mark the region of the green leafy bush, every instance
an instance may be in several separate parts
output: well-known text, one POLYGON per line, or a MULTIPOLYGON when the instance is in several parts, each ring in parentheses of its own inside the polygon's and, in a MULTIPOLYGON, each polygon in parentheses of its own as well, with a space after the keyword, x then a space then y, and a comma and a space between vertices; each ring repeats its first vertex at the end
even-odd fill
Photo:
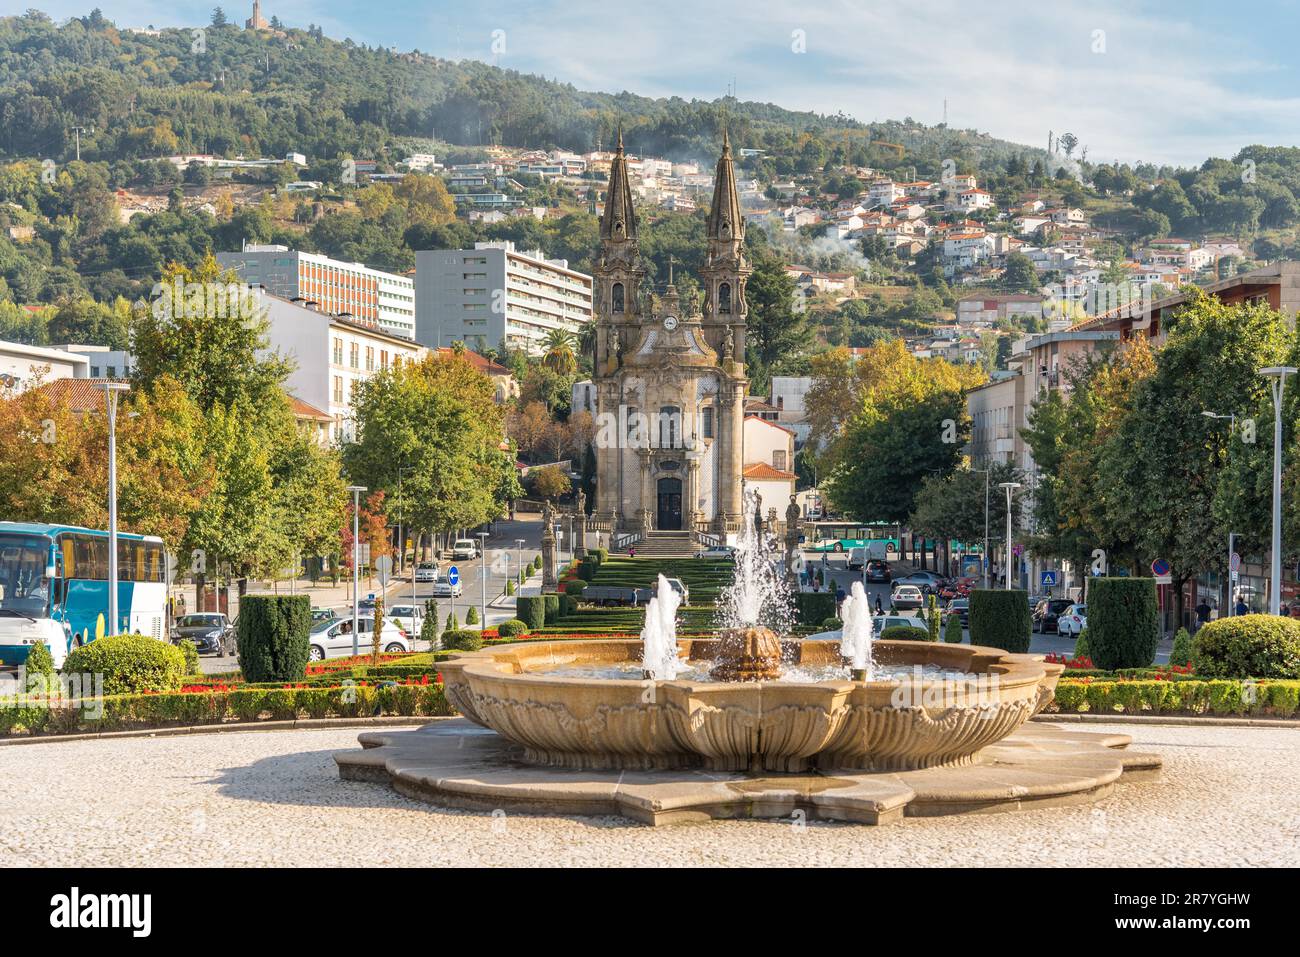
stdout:
POLYGON ((499 636, 504 638, 515 637, 528 633, 528 624, 518 618, 504 621, 497 628, 499 636))
POLYGON ((937 597, 933 594, 928 597, 926 621, 927 627, 930 634, 930 641, 937 643, 940 639, 940 614, 937 597))
POLYGON ((1075 658, 1091 658, 1090 653, 1088 635, 1088 630, 1085 626, 1080 632, 1076 640, 1073 656, 1075 658))
POLYGON ((588 554, 594 559, 597 565, 603 564, 608 558, 608 549, 601 547, 590 549, 588 554))
POLYGON ((466 615, 465 622, 470 625, 477 624, 480 622, 478 609, 471 605, 468 609, 466 615))
POLYGON ((36 642, 29 647, 29 651, 24 665, 25 671, 25 676, 29 678, 35 675, 39 675, 47 677, 54 675, 55 670, 51 654, 47 646, 42 642, 36 642))
POLYGON ((306 595, 245 595, 241 600, 238 621, 238 655, 241 672, 248 681, 289 681, 302 678, 310 655, 311 599, 306 595))
POLYGON ((1029 650, 1032 632, 1032 616, 1029 608, 1027 591, 1019 590, 976 589, 971 591, 969 598, 969 627, 972 644, 993 647, 1015 653, 1023 653, 1029 650))
POLYGON ((931 632, 926 628, 896 625, 885 628, 880 635, 880 640, 902 640, 928 642, 932 641, 931 632))
POLYGON ((102 674, 104 695, 173 691, 181 687, 186 673, 184 656, 178 648, 153 637, 137 634, 101 637, 71 651, 63 665, 64 674, 102 674))
POLYGON ((573 579, 565 583, 565 593, 575 598, 580 598, 586 588, 587 584, 585 580, 580 578, 573 579))
POLYGON ((514 581, 515 580, 511 579, 506 581, 505 594, 508 596, 514 596, 516 591, 514 581))
POLYGON ((1117 578, 1096 578, 1090 583, 1088 598, 1088 622, 1090 657, 1098 668, 1109 670, 1127 667, 1145 667, 1153 663, 1160 636, 1155 583, 1153 578, 1117 578))
POLYGON ((963 639, 963 630, 959 614, 953 614, 949 616, 944 628, 943 639, 945 643, 962 643, 963 639))
POLYGON ((1232 678, 1300 678, 1300 621, 1273 615, 1251 614, 1220 619, 1205 625, 1196 634, 1193 645, 1197 676, 1232 678))
POLYGON ((843 627, 843 623, 841 619, 833 616, 823 620, 821 624, 822 629, 827 630, 838 630, 843 627))
POLYGON ((448 614, 444 627, 444 631, 448 631, 459 630, 460 626, 459 619, 454 611, 448 614))
POLYGON ((516 601, 516 617, 527 624, 529 631, 537 631, 545 626, 545 604, 543 596, 517 596, 516 601))
POLYGON ((1193 639, 1185 628, 1179 628, 1175 636, 1170 657, 1170 665, 1185 666, 1192 664, 1194 653, 1193 639))
POLYGON ((800 624, 816 625, 828 618, 836 617, 836 600, 833 592, 796 592, 797 620, 800 624))
POLYGON ((427 643, 429 648, 435 647, 438 636, 438 607, 435 599, 430 598, 425 601, 423 620, 422 618, 419 638, 427 643))
POLYGON ((480 649, 483 645, 482 632, 469 630, 450 630, 444 632, 442 636, 442 647, 448 650, 471 651, 480 649))
POLYGON ((197 675, 201 674, 200 658, 195 643, 187 639, 183 639, 176 644, 185 659, 186 675, 197 675))

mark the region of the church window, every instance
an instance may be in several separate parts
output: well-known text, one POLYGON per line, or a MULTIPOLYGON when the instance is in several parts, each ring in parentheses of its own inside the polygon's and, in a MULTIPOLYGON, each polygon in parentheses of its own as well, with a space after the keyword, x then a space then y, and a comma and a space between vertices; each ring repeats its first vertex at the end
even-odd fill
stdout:
POLYGON ((732 312, 731 301, 731 288, 729 283, 724 282, 720 284, 718 297, 719 305, 719 313, 728 314, 732 312))
POLYGON ((714 439, 714 410, 712 406, 706 406, 702 409, 701 422, 701 430, 703 438, 714 439))
POLYGON ((613 313, 618 314, 624 313, 625 309, 625 298, 624 287, 622 283, 614 283, 612 289, 612 309, 613 313))
POLYGON ((674 406, 663 406, 660 411, 659 434, 659 448, 679 448, 681 414, 679 408, 674 406))

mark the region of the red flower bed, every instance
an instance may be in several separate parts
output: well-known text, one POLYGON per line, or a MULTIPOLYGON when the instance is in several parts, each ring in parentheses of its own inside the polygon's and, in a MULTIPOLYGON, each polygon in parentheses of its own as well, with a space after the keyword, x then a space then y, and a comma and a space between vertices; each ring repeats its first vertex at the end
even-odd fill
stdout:
POLYGON ((1067 658, 1064 654, 1058 654, 1054 653, 1045 655, 1045 662, 1064 664, 1067 669, 1085 669, 1090 670, 1094 668, 1092 660, 1087 657, 1071 657, 1067 658))

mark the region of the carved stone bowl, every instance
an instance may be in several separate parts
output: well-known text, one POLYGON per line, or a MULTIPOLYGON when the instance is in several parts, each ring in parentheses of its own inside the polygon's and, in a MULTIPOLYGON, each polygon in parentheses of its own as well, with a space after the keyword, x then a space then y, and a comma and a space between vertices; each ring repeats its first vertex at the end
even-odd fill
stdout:
MULTIPOLYGON (((915 675, 898 680, 759 681, 629 680, 547 674, 551 668, 632 664, 641 660, 640 640, 530 640, 457 655, 439 665, 449 700, 464 716, 520 745, 530 763, 575 768, 632 769, 708 768, 713 770, 799 772, 811 769, 905 770, 971 762, 981 749, 1011 734, 1051 700, 1063 667, 1034 656, 978 646, 882 640, 872 645, 878 665, 933 666, 974 676, 964 680, 915 675)), ((788 666, 844 665, 836 640, 782 640, 782 662, 788 666)), ((721 638, 680 640, 679 649, 692 661, 710 665, 726 650, 721 638)))

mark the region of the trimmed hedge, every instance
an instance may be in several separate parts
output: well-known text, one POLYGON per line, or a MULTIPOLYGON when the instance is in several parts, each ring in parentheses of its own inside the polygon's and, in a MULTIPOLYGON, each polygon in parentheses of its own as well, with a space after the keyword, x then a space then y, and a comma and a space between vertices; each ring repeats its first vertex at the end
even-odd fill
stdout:
POLYGON ((472 630, 450 630, 444 632, 441 637, 442 648, 446 650, 473 651, 482 648, 483 640, 481 632, 472 630))
POLYGON ((1134 714, 1250 715, 1265 717, 1292 718, 1300 716, 1300 681, 1178 680, 1136 680, 1102 681, 1062 677, 1057 686, 1054 701, 1049 710, 1063 713, 1082 712, 1101 714, 1123 713, 1134 714))
POLYGON ((970 592, 968 617, 971 644, 992 647, 1015 653, 1028 653, 1032 634, 1032 615, 1029 608, 1027 591, 1019 590, 976 589, 970 592))
POLYGON ((66 674, 102 674, 104 695, 115 695, 173 691, 181 687, 186 673, 186 661, 180 649, 153 637, 138 634, 104 636, 72 650, 67 657, 62 670, 66 674))
POLYGON ((575 598, 580 597, 585 590, 588 582, 580 578, 572 579, 564 583, 564 593, 575 598))
POLYGON ((802 624, 817 625, 828 618, 837 617, 836 599, 833 592, 799 592, 795 594, 797 615, 797 621, 802 624))
POLYGON ((0 705, 0 734, 69 734, 241 721, 278 720, 333 717, 355 718, 386 714, 409 716, 444 716, 456 713, 447 702, 442 684, 391 684, 320 688, 248 688, 211 692, 180 692, 140 695, 107 695, 85 707, 46 707, 39 703, 18 708, 0 705))
POLYGON ((1286 617, 1260 614, 1224 618, 1207 624, 1198 631, 1193 643, 1197 674, 1206 677, 1300 678, 1300 622, 1286 617))
POLYGON ((928 642, 932 641, 931 632, 926 628, 896 625, 884 629, 879 636, 880 640, 902 640, 928 642))
POLYGON ((516 618, 501 623, 498 627, 498 635, 503 638, 513 637, 517 637, 528 632, 528 625, 523 621, 516 618))
POLYGON ((246 595, 241 599, 238 620, 238 655, 241 672, 248 681, 289 681, 302 678, 310 655, 311 600, 309 595, 246 595))
POLYGON ((547 593, 542 595, 544 607, 543 613, 544 617, 544 624, 554 624, 560 617, 560 598, 559 594, 551 593, 547 593))
POLYGON ((1151 578, 1116 578, 1095 578, 1090 582, 1088 598, 1088 644, 1091 658, 1096 667, 1107 670, 1128 667, 1143 667, 1151 665, 1154 660, 1160 637, 1155 581, 1151 578))
POLYGON ((517 596, 516 601, 516 617, 526 623, 529 631, 536 631, 545 626, 545 605, 544 596, 517 596))
POLYGON ((962 643, 963 639, 963 630, 960 615, 956 613, 949 615, 944 627, 943 640, 946 643, 962 643))

